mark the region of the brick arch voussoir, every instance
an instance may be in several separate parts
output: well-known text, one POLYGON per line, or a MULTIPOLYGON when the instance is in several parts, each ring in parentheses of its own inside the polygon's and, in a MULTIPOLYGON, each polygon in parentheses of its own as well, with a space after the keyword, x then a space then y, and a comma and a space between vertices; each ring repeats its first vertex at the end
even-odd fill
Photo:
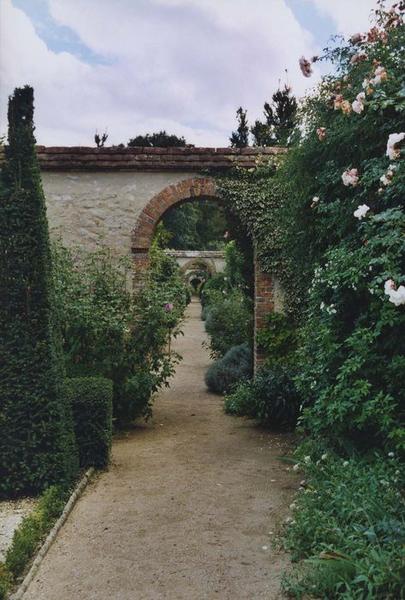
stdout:
POLYGON ((213 275, 216 273, 215 263, 208 260, 204 258, 197 257, 191 259, 185 263, 181 268, 180 266, 180 273, 184 273, 188 270, 194 268, 192 267, 198 268, 198 266, 202 266, 206 267, 210 274, 213 275))
POLYGON ((216 185, 214 179, 209 177, 197 177, 181 181, 175 184, 169 185, 153 197, 144 208, 138 218, 134 229, 132 233, 132 251, 147 251, 151 244, 156 226, 166 211, 176 205, 187 200, 200 197, 218 200, 216 185))

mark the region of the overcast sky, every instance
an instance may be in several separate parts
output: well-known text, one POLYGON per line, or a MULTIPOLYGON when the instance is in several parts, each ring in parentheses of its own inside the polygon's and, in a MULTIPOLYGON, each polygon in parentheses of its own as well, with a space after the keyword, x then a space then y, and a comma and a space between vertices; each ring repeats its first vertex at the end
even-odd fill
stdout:
POLYGON ((371 9, 376 7, 376 0, 0 0, 0 135, 6 132, 7 98, 14 88, 29 83, 35 90, 37 143, 48 145, 93 145, 94 132, 108 130, 108 144, 126 143, 133 136, 162 129, 186 137, 187 141, 196 145, 226 146, 235 122, 235 110, 241 105, 246 108, 251 122, 261 117, 262 107, 281 82, 288 81, 298 97, 320 76, 318 69, 310 80, 304 78, 299 70, 298 60, 301 55, 311 56, 320 52, 331 35, 341 33, 347 35, 367 29, 371 9))

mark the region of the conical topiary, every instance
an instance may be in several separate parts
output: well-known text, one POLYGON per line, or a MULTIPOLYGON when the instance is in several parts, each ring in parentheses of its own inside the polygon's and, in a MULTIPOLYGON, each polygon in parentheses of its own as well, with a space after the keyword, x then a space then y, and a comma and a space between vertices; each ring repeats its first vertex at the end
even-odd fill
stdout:
POLYGON ((63 363, 53 305, 52 274, 46 209, 35 145, 33 118, 33 88, 27 86, 16 90, 8 102, 9 133, 5 164, 0 176, 0 495, 7 496, 40 491, 51 483, 68 483, 77 471, 77 452, 74 440, 70 407, 65 406, 63 398, 63 363))

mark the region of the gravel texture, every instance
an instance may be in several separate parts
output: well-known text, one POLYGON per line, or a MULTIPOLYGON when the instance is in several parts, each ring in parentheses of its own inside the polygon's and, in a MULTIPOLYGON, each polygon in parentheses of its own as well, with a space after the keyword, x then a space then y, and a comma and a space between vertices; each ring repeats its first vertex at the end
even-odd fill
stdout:
POLYGON ((222 412, 222 398, 206 392, 204 374, 209 362, 207 351, 201 345, 205 338, 199 304, 194 302, 188 308, 185 335, 176 341, 175 348, 184 358, 168 388, 161 392, 156 402, 153 420, 118 437, 114 442, 112 463, 108 472, 103 473, 88 486, 41 565, 36 577, 25 595, 23 600, 209 600, 270 600, 280 598, 280 578, 289 564, 288 557, 273 548, 274 534, 287 514, 292 495, 298 484, 295 476, 278 457, 289 451, 290 437, 259 430, 251 421, 227 416, 222 412))

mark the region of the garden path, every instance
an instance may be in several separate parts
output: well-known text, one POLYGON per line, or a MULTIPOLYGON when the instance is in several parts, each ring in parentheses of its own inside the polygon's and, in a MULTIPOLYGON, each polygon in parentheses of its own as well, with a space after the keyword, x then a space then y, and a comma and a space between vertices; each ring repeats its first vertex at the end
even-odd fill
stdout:
POLYGON ((278 458, 288 449, 289 437, 258 430, 252 422, 224 415, 220 398, 207 392, 204 383, 204 373, 209 363, 208 353, 200 345, 205 338, 199 303, 194 302, 188 308, 183 337, 178 338, 174 347, 184 357, 168 389, 161 392, 156 402, 153 420, 115 439, 111 467, 90 485, 76 506, 44 561, 23 600, 228 600, 269 600, 279 598, 280 579, 288 564, 287 557, 273 548, 272 541, 281 520, 286 516, 297 479, 278 458))

